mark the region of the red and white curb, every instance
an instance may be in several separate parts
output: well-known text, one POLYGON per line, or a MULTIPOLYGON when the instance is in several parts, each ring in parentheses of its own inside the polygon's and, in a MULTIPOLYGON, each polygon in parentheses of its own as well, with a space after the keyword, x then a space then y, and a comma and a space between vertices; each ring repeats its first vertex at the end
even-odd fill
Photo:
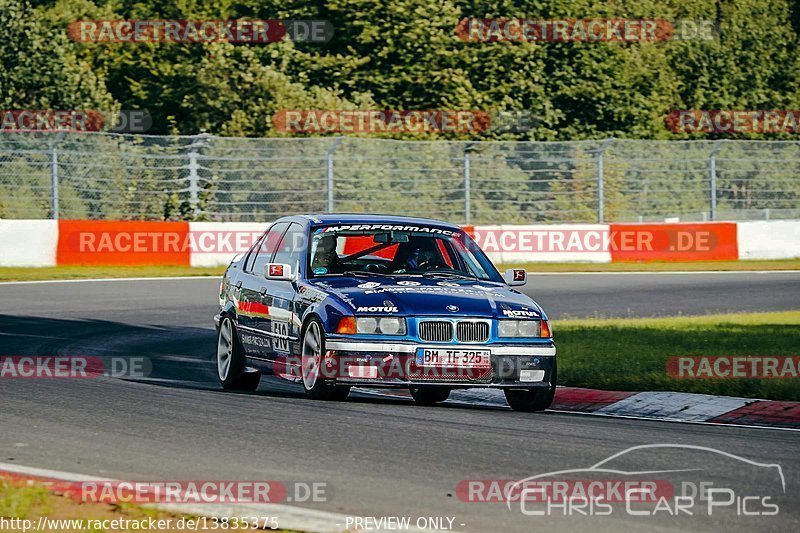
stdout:
MULTIPOLYGON (((346 515, 274 503, 239 503, 235 504, 221 503, 148 503, 141 506, 184 515, 225 518, 242 516, 275 517, 281 529, 316 533, 341 533, 346 530, 346 515)), ((0 462, 0 478, 6 477, 18 481, 30 481, 38 483, 55 493, 64 493, 70 483, 94 482, 99 483, 121 483, 121 481, 87 475, 0 462)), ((411 527, 410 531, 426 531, 411 527)))
MULTIPOLYGON (((604 416, 687 422, 800 429, 800 402, 777 401, 677 392, 644 392, 610 391, 569 387, 558 387, 554 401, 550 409, 554 411, 583 413, 604 416)), ((494 389, 454 390, 448 402, 474 406, 507 407, 502 391, 494 389)), ((357 391, 375 395, 410 398, 408 392, 403 390, 389 391, 359 389, 357 391)))
POLYGON ((757 399, 677 392, 639 392, 607 391, 564 387, 557 390, 556 398, 552 408, 556 410, 579 411, 601 415, 658 419, 686 422, 699 422, 738 425, 774 427, 800 429, 800 402, 762 400, 757 399))

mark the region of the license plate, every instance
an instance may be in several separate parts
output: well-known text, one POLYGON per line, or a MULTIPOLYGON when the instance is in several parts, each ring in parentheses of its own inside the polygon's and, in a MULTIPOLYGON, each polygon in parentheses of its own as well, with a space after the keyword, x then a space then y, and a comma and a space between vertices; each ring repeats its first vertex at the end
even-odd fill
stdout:
POLYGON ((491 354, 490 350, 447 349, 418 348, 416 354, 416 362, 418 366, 450 367, 465 368, 487 368, 491 366, 491 354))

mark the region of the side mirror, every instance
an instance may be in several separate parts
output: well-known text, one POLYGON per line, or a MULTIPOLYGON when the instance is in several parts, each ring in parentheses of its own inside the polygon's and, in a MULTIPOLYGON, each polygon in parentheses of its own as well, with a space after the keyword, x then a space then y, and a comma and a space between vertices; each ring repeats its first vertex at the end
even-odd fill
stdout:
POLYGON ((278 280, 293 281, 293 276, 291 270, 291 266, 287 264, 273 263, 266 263, 264 274, 267 279, 274 280, 278 280))
POLYGON ((527 280, 527 274, 526 270, 522 269, 508 269, 505 273, 505 279, 506 283, 510 286, 521 286, 526 284, 527 280))

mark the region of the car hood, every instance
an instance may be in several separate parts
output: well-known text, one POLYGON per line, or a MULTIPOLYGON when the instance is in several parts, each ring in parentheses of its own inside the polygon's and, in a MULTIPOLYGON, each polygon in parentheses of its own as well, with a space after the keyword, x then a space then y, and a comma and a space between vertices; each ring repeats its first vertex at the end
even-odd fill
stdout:
POLYGON ((473 280, 403 277, 364 276, 360 277, 332 277, 313 280, 312 285, 339 298, 352 308, 355 313, 374 314, 396 314, 414 316, 459 316, 509 318, 544 318, 543 310, 530 298, 503 284, 473 280))

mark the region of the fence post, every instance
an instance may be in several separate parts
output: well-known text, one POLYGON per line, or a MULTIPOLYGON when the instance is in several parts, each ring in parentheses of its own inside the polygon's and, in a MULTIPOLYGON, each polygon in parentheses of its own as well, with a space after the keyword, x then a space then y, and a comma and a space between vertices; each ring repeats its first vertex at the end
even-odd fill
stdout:
POLYGON ((465 225, 469 225, 471 222, 471 160, 470 155, 474 147, 470 144, 465 148, 464 153, 463 175, 464 183, 464 199, 465 221, 465 225))
POLYGON ((709 159, 709 170, 710 204, 710 221, 716 221, 717 194, 716 177, 716 156, 720 149, 724 140, 718 140, 711 152, 709 159))
POLYGON ((59 190, 58 167, 58 154, 56 145, 57 141, 53 145, 50 152, 50 168, 52 193, 51 202, 51 215, 53 220, 59 220, 59 190))
POLYGON ((326 152, 326 180, 327 202, 327 207, 326 212, 330 213, 334 213, 334 159, 333 154, 336 149, 343 139, 341 137, 337 137, 326 152))
POLYGON ((609 145, 613 142, 614 138, 610 138, 603 141, 598 151, 597 166, 597 217, 600 224, 604 223, 604 154, 609 145))
POLYGON ((188 155, 189 159, 188 169, 189 171, 189 188, 189 202, 193 213, 196 215, 199 209, 199 191, 198 180, 199 182, 198 172, 199 166, 197 161, 198 151, 197 143, 196 141, 191 144, 191 149, 188 155))
POLYGON ((58 220, 60 215, 59 188, 58 163, 58 155, 57 144, 64 138, 65 134, 62 132, 57 134, 51 146, 50 153, 51 196, 51 216, 53 220, 58 220))
POLYGON ((200 167, 198 162, 199 150, 210 136, 204 132, 196 136, 190 147, 188 168, 189 172, 189 185, 188 189, 189 195, 189 201, 193 215, 198 215, 200 211, 199 200, 199 174, 198 172, 200 167))
POLYGON ((189 196, 190 196, 189 200, 193 213, 197 214, 199 207, 198 167, 197 158, 198 153, 193 149, 189 154, 189 196))

